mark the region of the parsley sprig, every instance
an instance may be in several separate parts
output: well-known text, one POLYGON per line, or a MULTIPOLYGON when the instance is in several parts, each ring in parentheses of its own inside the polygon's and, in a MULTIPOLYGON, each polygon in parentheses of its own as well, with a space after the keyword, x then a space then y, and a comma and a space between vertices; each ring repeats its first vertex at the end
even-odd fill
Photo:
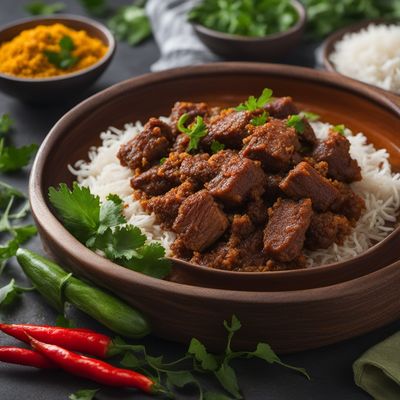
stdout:
POLYGON ((271 101, 273 92, 272 90, 268 88, 264 88, 264 89, 261 95, 257 98, 253 97, 255 96, 250 96, 246 101, 235 108, 236 111, 255 111, 263 107, 269 102, 271 101))
POLYGON ((293 115, 288 118, 286 123, 288 127, 293 127, 296 131, 297 133, 302 134, 304 133, 305 127, 304 121, 302 116, 297 114, 298 115, 293 115))
POLYGON ((340 135, 345 136, 345 130, 346 128, 344 124, 338 124, 340 125, 336 125, 332 127, 332 130, 340 134, 340 135))
POLYGON ((225 145, 216 140, 213 140, 210 147, 213 154, 215 154, 224 149, 225 147, 225 145))
POLYGON ((270 114, 265 111, 264 110, 262 114, 251 119, 250 123, 255 126, 260 126, 264 125, 267 121, 269 115, 270 114))
POLYGON ((298 114, 302 117, 306 118, 308 121, 313 122, 318 121, 320 119, 320 115, 317 114, 312 112, 306 111, 302 111, 298 114))
POLYGON ((123 208, 123 201, 116 195, 109 195, 105 202, 100 202, 99 197, 92 194, 88 188, 79 186, 75 181, 71 190, 64 184, 60 184, 58 190, 53 187, 49 187, 49 199, 66 228, 81 242, 94 251, 100 251, 109 259, 118 264, 130 269, 158 278, 163 278, 170 273, 170 262, 165 257, 165 250, 159 242, 146 243, 146 237, 138 227, 128 224, 122 212, 123 208))
POLYGON ((24 146, 18 148, 13 146, 5 146, 4 139, 0 139, 0 172, 12 172, 17 171, 29 164, 29 163, 36 152, 39 147, 35 144, 24 146))
POLYGON ((195 121, 187 127, 185 125, 189 117, 189 114, 185 113, 178 119, 177 127, 179 131, 186 134, 190 139, 189 144, 187 148, 187 152, 191 152, 193 150, 197 150, 201 139, 202 138, 207 135, 208 131, 206 124, 201 116, 197 116, 195 121))
POLYGON ((60 50, 59 52, 55 52, 46 50, 44 53, 50 63, 63 70, 68 69, 76 65, 79 60, 79 57, 72 55, 75 48, 75 45, 71 37, 66 35, 61 38, 59 42, 60 50))

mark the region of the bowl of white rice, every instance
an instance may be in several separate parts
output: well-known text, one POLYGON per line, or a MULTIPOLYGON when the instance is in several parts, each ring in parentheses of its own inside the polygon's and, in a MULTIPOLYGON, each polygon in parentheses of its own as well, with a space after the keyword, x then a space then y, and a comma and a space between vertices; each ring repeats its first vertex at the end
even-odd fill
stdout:
POLYGON ((382 93, 369 86, 327 72, 283 65, 246 63, 221 63, 172 70, 131 79, 111 87, 81 103, 66 114, 53 128, 41 146, 33 167, 30 182, 30 197, 32 212, 44 245, 51 255, 74 273, 107 288, 142 310, 149 317, 156 335, 183 342, 194 336, 215 348, 223 346, 218 337, 210 334, 222 320, 235 312, 243 322, 247 332, 237 341, 239 346, 266 340, 280 351, 302 350, 334 342, 375 328, 396 318, 400 313, 398 294, 400 287, 400 229, 398 225, 398 213, 400 205, 400 107, 382 93), (363 180, 354 184, 353 190, 365 199, 367 208, 353 234, 342 248, 334 247, 325 252, 312 255, 309 267, 299 270, 264 272, 233 272, 202 267, 174 259, 171 279, 162 280, 150 277, 115 264, 85 247, 64 228, 51 207, 47 195, 49 187, 77 181, 102 197, 113 191, 128 204, 126 218, 146 232, 149 240, 161 241, 167 249, 171 239, 157 224, 154 217, 143 212, 138 205, 130 201, 129 171, 121 170, 116 160, 116 152, 121 144, 135 135, 148 117, 166 116, 176 100, 204 101, 216 106, 235 105, 264 87, 272 87, 276 96, 292 96, 300 109, 318 114, 322 117, 313 127, 320 137, 324 137, 329 126, 343 124, 347 127, 346 135, 351 143, 351 154, 362 168, 363 180), (320 323, 329 313, 329 323, 320 323))

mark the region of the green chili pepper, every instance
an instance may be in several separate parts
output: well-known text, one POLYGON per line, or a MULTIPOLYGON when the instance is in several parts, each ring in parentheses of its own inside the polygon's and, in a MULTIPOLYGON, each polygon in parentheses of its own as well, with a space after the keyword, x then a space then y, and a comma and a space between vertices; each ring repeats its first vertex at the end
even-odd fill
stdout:
POLYGON ((150 332, 149 324, 143 315, 122 301, 115 297, 96 287, 90 285, 72 276, 58 265, 51 261, 29 250, 20 248, 17 252, 17 259, 23 270, 37 290, 48 302, 52 306, 59 310, 63 309, 64 299, 99 322, 107 327, 114 332, 127 337, 134 338, 142 337, 150 332))

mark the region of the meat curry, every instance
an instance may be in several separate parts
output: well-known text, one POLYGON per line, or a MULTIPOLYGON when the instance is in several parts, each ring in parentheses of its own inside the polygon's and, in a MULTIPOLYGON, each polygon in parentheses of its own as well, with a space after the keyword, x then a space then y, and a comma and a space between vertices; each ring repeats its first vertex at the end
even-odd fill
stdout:
POLYGON ((239 107, 220 109, 204 103, 176 102, 167 121, 151 117, 140 133, 127 143, 121 146, 118 155, 120 163, 133 171, 131 182, 134 194, 147 212, 153 212, 164 229, 174 231, 177 236, 171 248, 175 257, 200 265, 232 271, 265 271, 303 268, 308 264, 303 249, 326 249, 334 243, 342 244, 355 225, 365 207, 364 201, 352 191, 348 184, 361 179, 360 167, 349 153, 350 143, 342 132, 331 129, 326 140, 318 140, 306 116, 299 112, 291 97, 273 98, 264 90, 264 99, 251 97, 239 107))

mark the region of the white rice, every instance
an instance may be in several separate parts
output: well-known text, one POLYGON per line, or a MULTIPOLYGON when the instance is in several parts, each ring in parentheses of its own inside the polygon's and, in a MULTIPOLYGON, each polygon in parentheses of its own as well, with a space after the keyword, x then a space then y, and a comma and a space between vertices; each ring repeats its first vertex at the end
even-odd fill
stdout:
POLYGON ((337 71, 352 78, 398 93, 400 93, 400 25, 377 25, 371 24, 365 28, 358 32, 346 34, 340 41, 336 43, 335 49, 330 58, 337 71))
MULTIPOLYGON (((350 153, 359 163, 363 177, 362 181, 351 184, 352 189, 366 201, 366 210, 358 222, 355 228, 341 247, 335 244, 328 249, 306 252, 309 266, 316 266, 350 259, 366 250, 374 244, 387 236, 394 228, 400 205, 400 174, 393 174, 388 160, 389 155, 385 149, 376 150, 372 144, 367 144, 367 139, 361 132, 353 136, 350 130, 346 129, 345 133, 351 144, 350 153)), ((127 205, 124 212, 129 223, 138 226, 147 237, 149 241, 160 241, 170 255, 170 246, 175 239, 175 233, 168 231, 163 231, 155 221, 155 215, 146 213, 142 208, 139 201, 133 199, 130 181, 132 174, 128 168, 121 166, 116 156, 120 145, 128 141, 141 131, 142 125, 139 121, 134 124, 126 124, 123 131, 112 127, 107 131, 100 134, 102 145, 97 148, 91 148, 88 155, 89 161, 79 161, 69 168, 80 184, 88 187, 92 193, 99 196, 102 201, 111 193, 119 195, 127 205)), ((323 139, 327 137, 330 124, 313 121, 312 125, 318 138, 323 139)))

